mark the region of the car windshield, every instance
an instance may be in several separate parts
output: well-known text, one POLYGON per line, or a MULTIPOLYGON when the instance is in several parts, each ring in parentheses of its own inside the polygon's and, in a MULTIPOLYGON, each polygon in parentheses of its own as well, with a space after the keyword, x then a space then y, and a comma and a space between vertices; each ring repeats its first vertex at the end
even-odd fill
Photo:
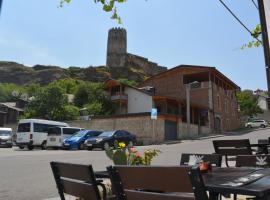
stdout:
POLYGON ((112 135, 116 132, 114 131, 108 131, 104 132, 97 137, 109 137, 114 136, 112 135))
POLYGON ((0 136, 9 136, 13 133, 11 131, 5 130, 0 130, 0 136))
POLYGON ((83 131, 80 131, 74 134, 72 137, 82 137, 86 135, 84 134, 86 134, 90 131, 86 130, 81 130, 83 131))

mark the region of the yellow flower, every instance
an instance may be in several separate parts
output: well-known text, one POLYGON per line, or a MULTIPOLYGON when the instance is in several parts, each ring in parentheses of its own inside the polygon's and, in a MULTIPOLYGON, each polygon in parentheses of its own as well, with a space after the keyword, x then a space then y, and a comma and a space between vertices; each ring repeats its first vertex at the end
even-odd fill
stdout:
POLYGON ((125 148, 126 146, 126 144, 122 142, 117 145, 121 148, 125 148))

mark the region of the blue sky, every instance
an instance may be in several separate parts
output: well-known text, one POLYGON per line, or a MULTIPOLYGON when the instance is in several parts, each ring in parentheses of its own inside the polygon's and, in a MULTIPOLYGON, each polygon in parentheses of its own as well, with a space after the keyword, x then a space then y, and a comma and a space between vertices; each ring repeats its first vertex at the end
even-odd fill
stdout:
MULTIPOLYGON (((0 21, 0 60, 18 62, 30 66, 37 64, 54 65, 65 67, 74 66, 82 67, 104 65, 106 61, 107 32, 111 27, 120 26, 127 29, 128 37, 128 52, 140 55, 169 68, 182 64, 214 66, 231 79, 243 89, 249 88, 254 90, 258 88, 266 89, 266 78, 264 65, 263 48, 257 48, 241 50, 241 46, 252 39, 248 32, 233 18, 217 0, 130 0, 126 3, 118 6, 118 12, 124 23, 120 25, 110 19, 110 14, 103 12, 100 6, 94 4, 92 0, 73 0, 73 3, 58 9, 59 0, 4 0, 0 21)), ((258 12, 250 0, 224 0, 228 5, 251 30, 259 22, 258 12)))

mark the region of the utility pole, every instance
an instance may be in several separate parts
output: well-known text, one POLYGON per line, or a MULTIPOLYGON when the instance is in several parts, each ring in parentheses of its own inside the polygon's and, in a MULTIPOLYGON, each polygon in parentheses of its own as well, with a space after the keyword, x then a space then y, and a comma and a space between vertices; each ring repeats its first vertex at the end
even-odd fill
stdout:
POLYGON ((4 0, 0 0, 0 16, 1 14, 2 2, 4 0))
POLYGON ((270 37, 270 1, 268 0, 258 0, 258 4, 260 17, 261 27, 263 43, 264 52, 265 62, 266 74, 267 78, 268 96, 268 108, 270 105, 270 68, 270 45, 269 41, 270 37))
POLYGON ((190 91, 191 87, 189 82, 186 86, 186 112, 187 128, 187 134, 190 134, 190 91))

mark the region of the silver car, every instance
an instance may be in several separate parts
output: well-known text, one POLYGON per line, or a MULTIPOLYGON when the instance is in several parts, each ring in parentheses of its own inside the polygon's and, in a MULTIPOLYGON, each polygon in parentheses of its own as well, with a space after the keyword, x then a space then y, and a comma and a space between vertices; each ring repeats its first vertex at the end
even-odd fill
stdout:
POLYGON ((245 126, 245 127, 249 128, 253 128, 258 127, 264 128, 268 126, 268 123, 264 120, 254 120, 254 121, 246 123, 245 126))
POLYGON ((12 146, 12 129, 10 128, 0 128, 0 147, 6 147, 11 148, 12 146))

